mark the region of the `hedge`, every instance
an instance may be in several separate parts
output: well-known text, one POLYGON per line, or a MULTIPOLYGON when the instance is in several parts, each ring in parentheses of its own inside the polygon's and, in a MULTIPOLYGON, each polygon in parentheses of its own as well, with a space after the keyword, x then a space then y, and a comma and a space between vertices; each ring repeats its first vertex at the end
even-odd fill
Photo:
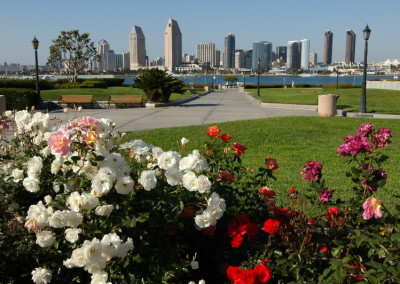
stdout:
MULTIPOLYGON (((339 83, 338 85, 338 89, 350 89, 354 87, 352 84, 348 83, 339 83)), ((321 87, 325 90, 326 89, 336 89, 336 84, 332 83, 328 84, 325 84, 321 87)))
MULTIPOLYGON (((36 79, 12 79, 2 78, 4 79, 0 79, 0 88, 18 88, 31 89, 36 90, 36 79)), ((42 90, 47 90, 54 89, 54 85, 56 84, 56 81, 43 80, 39 80, 39 89, 42 90)))
POLYGON ((9 110, 15 110, 13 109, 21 110, 25 110, 28 106, 29 110, 34 104, 34 97, 36 93, 36 91, 31 89, 13 88, 1 88, 0 91, 0 95, 4 95, 6 100, 6 109, 9 110))

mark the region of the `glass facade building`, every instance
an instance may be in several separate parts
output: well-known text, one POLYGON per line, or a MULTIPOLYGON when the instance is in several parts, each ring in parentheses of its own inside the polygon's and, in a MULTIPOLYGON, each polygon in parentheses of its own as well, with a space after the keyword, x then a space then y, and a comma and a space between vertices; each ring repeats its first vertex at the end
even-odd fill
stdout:
POLYGON ((263 41, 253 42, 252 66, 253 71, 258 69, 258 59, 260 59, 260 67, 261 67, 267 70, 270 70, 272 66, 272 43, 265 41, 263 41))
POLYGON ((224 54, 223 67, 226 68, 234 68, 235 66, 235 36, 233 33, 229 33, 225 38, 225 47, 224 54))

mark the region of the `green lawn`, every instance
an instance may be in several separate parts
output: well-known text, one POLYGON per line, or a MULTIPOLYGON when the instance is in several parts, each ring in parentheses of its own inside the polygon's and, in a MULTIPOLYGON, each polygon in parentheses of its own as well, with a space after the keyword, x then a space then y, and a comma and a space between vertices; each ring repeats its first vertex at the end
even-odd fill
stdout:
MULTIPOLYGON (((64 89, 44 90, 40 92, 43 101, 59 101, 61 95, 85 95, 94 94, 94 101, 107 101, 111 95, 143 95, 143 100, 147 102, 147 98, 143 94, 143 90, 139 89, 126 86, 127 87, 110 87, 106 89, 96 88, 91 89, 85 88, 68 89, 64 89)), ((189 97, 193 95, 188 88, 185 88, 185 93, 181 94, 173 93, 170 98, 170 101, 174 101, 180 99, 189 97)), ((196 93, 200 93, 204 92, 204 89, 195 89, 196 93)))
MULTIPOLYGON (((333 89, 329 90, 323 90, 320 88, 305 89, 299 88, 287 88, 286 90, 282 88, 262 88, 260 91, 260 101, 268 103, 276 103, 299 104, 318 105, 318 94, 337 94, 340 96, 337 103, 337 108, 348 111, 355 112, 359 112, 361 93, 361 88, 345 89, 341 89, 337 90, 333 89), (307 91, 312 90, 316 92, 312 94, 305 93, 301 93, 302 90, 307 91)), ((400 91, 369 89, 366 94, 367 96, 367 112, 373 113, 392 114, 400 114, 400 91)), ((252 96, 256 97, 257 89, 246 89, 252 96)))
MULTIPOLYGON (((392 143, 383 151, 391 157, 382 167, 388 172, 387 188, 378 190, 377 194, 392 211, 400 200, 393 198, 393 193, 399 193, 399 185, 398 170, 400 166, 400 125, 398 120, 341 118, 291 117, 282 118, 278 117, 245 121, 219 123, 222 133, 229 133, 232 137, 231 143, 238 142, 244 144, 248 149, 243 157, 243 163, 254 168, 264 166, 264 160, 269 156, 277 158, 280 168, 274 173, 278 181, 271 181, 270 185, 282 197, 292 186, 301 191, 307 190, 307 183, 303 181, 299 173, 303 165, 308 161, 313 160, 320 161, 324 165, 323 174, 329 188, 335 189, 335 195, 345 199, 349 198, 353 183, 344 175, 349 168, 345 163, 345 158, 336 154, 337 147, 343 143, 342 138, 349 135, 355 135, 359 126, 365 122, 372 122, 377 128, 382 127, 393 129, 392 143)), ((209 125, 196 126, 162 129, 129 133, 124 140, 141 139, 147 143, 162 147, 165 150, 177 150, 177 142, 184 136, 190 140, 187 146, 187 151, 198 149, 205 153, 204 140, 209 139, 206 133, 209 125)), ((285 203, 288 199, 277 199, 285 203)))

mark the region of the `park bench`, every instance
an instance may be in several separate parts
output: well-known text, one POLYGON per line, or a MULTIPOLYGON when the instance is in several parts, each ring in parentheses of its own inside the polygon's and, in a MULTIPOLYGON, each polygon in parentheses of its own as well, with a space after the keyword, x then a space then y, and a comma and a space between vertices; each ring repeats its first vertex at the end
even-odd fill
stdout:
POLYGON ((93 109, 93 95, 61 95, 59 102, 59 104, 65 104, 70 105, 68 104, 79 105, 90 104, 93 109))
POLYGON ((142 106, 143 102, 143 98, 142 95, 111 95, 108 101, 109 110, 111 108, 111 104, 114 104, 115 106, 120 105, 124 105, 125 109, 127 105, 138 105, 142 106))
POLYGON ((316 93, 316 91, 314 90, 304 90, 300 91, 300 93, 316 93))

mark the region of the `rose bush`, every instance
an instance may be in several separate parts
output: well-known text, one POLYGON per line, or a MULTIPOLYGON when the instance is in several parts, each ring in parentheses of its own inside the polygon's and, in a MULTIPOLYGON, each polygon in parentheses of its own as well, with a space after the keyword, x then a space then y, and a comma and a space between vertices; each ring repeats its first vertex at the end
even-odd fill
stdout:
POLYGON ((47 113, 8 112, 1 120, 0 206, 1 211, 0 250, 0 282, 69 283, 214 283, 319 282, 335 283, 352 282, 362 279, 374 283, 388 282, 395 283, 399 281, 399 238, 397 219, 388 213, 381 201, 373 196, 386 180, 387 174, 380 166, 387 157, 379 154, 379 149, 390 144, 391 131, 383 128, 374 133, 374 125, 362 124, 356 136, 348 136, 337 152, 354 165, 348 175, 355 182, 354 197, 346 203, 334 199, 335 191, 327 187, 322 179, 322 163, 311 161, 304 166, 301 174, 310 185, 310 190, 303 193, 291 188, 287 194, 292 206, 283 208, 278 206, 274 199, 278 194, 268 187, 269 180, 279 167, 276 159, 268 156, 264 167, 253 169, 243 167, 241 160, 248 147, 237 142, 228 134, 219 135, 221 131, 218 126, 209 127, 204 151, 186 151, 189 139, 183 138, 177 151, 167 151, 139 140, 120 143, 123 134, 116 132, 112 120, 87 117, 70 119, 67 123, 52 121, 47 113), (306 216, 302 209, 309 202, 317 204, 327 213, 322 216, 306 216))

